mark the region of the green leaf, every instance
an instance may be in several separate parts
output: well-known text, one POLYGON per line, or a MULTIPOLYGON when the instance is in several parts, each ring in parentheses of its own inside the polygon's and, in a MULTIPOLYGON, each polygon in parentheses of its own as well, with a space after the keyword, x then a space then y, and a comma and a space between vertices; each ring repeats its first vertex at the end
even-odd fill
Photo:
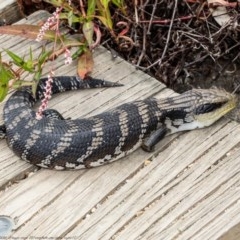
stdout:
POLYGON ((38 67, 41 68, 43 64, 47 59, 50 55, 51 53, 52 55, 52 51, 45 51, 45 49, 43 48, 39 56, 38 57, 38 67))
POLYGON ((87 12, 87 16, 89 20, 93 20, 92 19, 95 14, 96 4, 96 0, 88 0, 88 2, 87 7, 88 5, 87 12))
POLYGON ((22 66, 24 63, 24 62, 23 58, 22 58, 11 51, 7 49, 4 49, 7 53, 12 59, 14 63, 18 66, 22 66))
MULTIPOLYGON (((14 53, 9 50, 5 49, 5 50, 7 53, 12 59, 15 64, 25 70, 29 72, 33 72, 34 70, 34 64, 32 60, 30 59, 28 61, 24 61, 24 59, 14 53)), ((31 59, 32 57, 31 48, 30 50, 30 57, 31 59)))
POLYGON ((101 3, 104 7, 106 10, 108 8, 110 0, 100 0, 101 3))
POLYGON ((14 77, 12 73, 8 70, 4 70, 6 69, 0 67, 0 86, 2 87, 8 84, 9 81, 14 77))
POLYGON ((0 62, 0 101, 2 101, 6 96, 8 92, 9 87, 8 86, 8 82, 15 77, 14 76, 13 74, 9 69, 5 68, 5 67, 1 61, 0 62))
POLYGON ((68 23, 71 28, 73 21, 73 11, 69 11, 68 13, 68 17, 67 20, 68 18, 68 23))
POLYGON ((63 40, 64 46, 67 47, 77 47, 83 45, 84 45, 83 39, 77 40, 79 39, 70 38, 66 39, 68 38, 64 39, 63 40))
POLYGON ((33 77, 34 81, 37 81, 38 82, 41 76, 41 72, 36 72, 34 75, 34 79, 33 77))
POLYGON ((39 79, 36 81, 32 82, 32 87, 31 85, 33 96, 36 97, 36 92, 39 80, 39 79))
POLYGON ((108 6, 109 1, 105 0, 99 0, 97 3, 98 10, 100 15, 95 17, 99 18, 106 27, 111 30, 113 29, 112 17, 109 9, 108 6))
POLYGON ((83 18, 81 17, 79 17, 72 13, 74 12, 72 11, 69 12, 67 13, 68 12, 60 13, 60 19, 67 19, 69 24, 69 25, 72 26, 73 23, 78 23, 83 22, 83 18), (71 25, 70 25, 70 24, 71 22, 71 25))
POLYGON ((8 88, 6 84, 3 88, 3 86, 0 86, 0 102, 3 101, 6 96, 8 92, 8 88))
POLYGON ((53 0, 43 0, 46 2, 51 4, 55 6, 61 7, 63 3, 63 1, 53 0))
POLYGON ((122 8, 120 9, 124 8, 124 4, 125 5, 123 0, 112 0, 112 3, 119 8, 122 8))
POLYGON ((28 87, 33 85, 33 82, 31 81, 17 80, 15 83, 14 81, 13 88, 18 88, 26 86, 28 87))
POLYGON ((84 23, 82 28, 83 32, 84 35, 87 41, 89 47, 90 45, 91 47, 93 40, 94 25, 92 21, 89 21, 84 23))
POLYGON ((33 61, 33 54, 31 46, 30 47, 30 55, 29 53, 30 57, 30 60, 33 61))
POLYGON ((96 16, 96 18, 98 18, 108 29, 112 30, 113 28, 113 24, 111 18, 107 18, 104 16, 96 16))
POLYGON ((34 65, 32 60, 29 60, 25 62, 23 66, 23 69, 27 71, 32 72, 34 71, 34 65))
POLYGON ((77 51, 73 53, 72 58, 74 60, 78 58, 83 52, 87 50, 86 46, 80 46, 78 50, 77 51))

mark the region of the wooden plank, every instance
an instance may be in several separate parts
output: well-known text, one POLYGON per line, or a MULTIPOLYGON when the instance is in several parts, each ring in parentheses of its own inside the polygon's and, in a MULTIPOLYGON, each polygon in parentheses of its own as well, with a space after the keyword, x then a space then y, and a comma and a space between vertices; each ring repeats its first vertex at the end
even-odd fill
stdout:
MULTIPOLYGON (((11 183, 21 179, 28 175, 32 171, 37 169, 37 168, 19 160, 7 146, 5 141, 0 141, 0 149, 4 150, 4 152, 1 152, 0 165, 1 165, 0 172, 0 189, 4 188, 6 185, 10 185, 11 183)), ((39 52, 40 48, 41 48, 39 44, 34 41, 30 41, 23 38, 10 36, 6 35, 0 35, 0 40, 1 52, 4 49, 9 49, 19 55, 24 56, 31 45, 33 52, 39 52)), ((35 24, 41 19, 45 19, 50 15, 44 11, 39 11, 38 13, 30 16, 27 21, 30 24, 35 24)), ((6 100, 0 104, 0 124, 3 124, 3 119, 2 115, 3 113, 3 107, 6 100)), ((2 52, 2 56, 3 60, 9 59, 5 52, 2 52)), ((26 23, 26 19, 20 21, 17 23, 26 23)))
MULTIPOLYGON (((163 151, 155 158, 153 162, 141 170, 118 191, 103 204, 87 219, 82 222, 71 232, 66 237, 72 237, 78 235, 82 239, 96 238, 109 239, 114 236, 118 239, 195 239, 194 234, 201 230, 201 234, 205 233, 206 224, 221 213, 222 215, 217 221, 231 222, 233 224, 239 221, 240 206, 235 206, 234 209, 236 214, 235 218, 229 218, 223 211, 227 209, 240 198, 239 194, 236 190, 236 179, 239 185, 239 161, 240 154, 239 150, 240 132, 238 125, 221 121, 223 129, 217 125, 211 128, 199 131, 195 131, 185 134, 174 140, 168 148, 163 151), (232 198, 226 199, 230 191, 235 191, 235 195, 231 194, 232 198), (230 156, 224 157, 225 153, 231 150, 233 151, 230 156), (226 204, 215 204, 216 199, 217 200, 226 204), (194 224, 194 230, 189 227, 194 224), (180 232, 184 232, 182 238, 180 232), (196 212, 193 215, 193 208, 196 212), (230 130, 230 135, 226 135, 230 130), (210 214, 204 215, 210 211, 210 214), (205 221, 202 221, 205 215, 205 221), (205 146, 210 143, 210 146, 205 146)), ((204 236, 196 237, 196 239, 216 239, 224 229, 217 229, 218 231, 211 232, 211 238, 204 236)))
MULTIPOLYGON (((31 165, 23 162, 13 155, 4 141, 0 141, 1 154, 0 161, 0 172, 0 186, 10 186, 0 193, 0 215, 10 216, 17 223, 9 238, 31 238, 98 239, 216 239, 240 222, 240 194, 238 190, 240 183, 239 165, 240 149, 240 131, 239 124, 223 119, 214 125, 206 129, 193 131, 167 137, 157 145, 155 153, 145 153, 140 149, 124 159, 108 165, 94 169, 71 172, 57 172, 43 169, 35 172, 31 165), (30 172, 24 180, 8 184, 30 172)), ((73 93, 63 93, 52 99, 50 107, 57 109, 66 117, 72 117, 89 116, 130 100, 145 98, 153 95, 159 98, 168 96, 175 93, 147 75, 135 69, 129 64, 119 58, 113 61, 110 54, 103 48, 99 48, 95 53, 95 66, 93 76, 124 83, 124 87, 118 88, 92 90, 73 93)), ((70 66, 64 66, 62 59, 58 60, 56 71, 58 75, 64 74, 71 75, 75 74, 76 62, 70 66)), ((16 51, 22 52, 21 46, 25 46, 27 41, 18 39, 19 43, 17 47, 0 37, 1 47, 4 47, 4 41, 16 51)), ((34 52, 39 51, 39 45, 33 42, 34 52)), ((29 21, 39 18, 38 13, 31 17, 29 21)))
MULTIPOLYGON (((102 47, 96 51, 95 56, 96 64, 94 70, 94 76, 110 80, 114 77, 114 81, 120 81, 126 84, 123 88, 91 90, 82 92, 78 95, 70 93, 63 94, 52 100, 50 106, 55 108, 62 112, 66 116, 77 117, 77 116, 93 114, 98 111, 103 105, 105 109, 118 105, 127 100, 140 98, 142 96, 149 96, 165 88, 163 85, 155 81, 153 83, 150 77, 135 69, 131 66, 119 58, 114 62, 109 54, 102 47), (150 91, 146 93, 143 90, 147 87, 150 91), (118 99, 118 95, 125 96, 118 99), (79 111, 79 104, 81 107, 81 111, 79 111), (142 86, 137 84, 142 83, 142 86)), ((79 173, 72 174, 68 182, 62 175, 69 177, 69 173, 54 173, 60 176, 63 180, 62 188, 58 187, 59 182, 54 175, 46 170, 35 174, 34 177, 37 176, 37 180, 32 180, 35 178, 29 178, 7 189, 5 193, 1 196, 1 213, 10 216, 14 219, 19 219, 17 227, 26 222, 46 205, 47 205, 66 188, 71 181, 74 182, 79 177, 79 173), (57 192, 49 188, 49 181, 48 174, 50 174, 54 183, 50 184, 54 187, 56 186, 57 192), (45 201, 40 200, 46 192, 41 189, 52 192, 45 201), (41 190, 37 191, 40 195, 36 194, 35 186, 39 186, 41 190), (36 202, 31 197, 33 192, 36 197, 36 202), (23 205, 19 208, 20 201, 23 205), (15 194, 9 193, 13 190, 15 194), (19 200, 16 203, 14 198, 19 200), (22 213, 26 211, 26 216, 22 213), (9 195, 16 196, 13 198, 9 195), (40 201, 41 205, 37 204, 40 201), (43 181, 45 178, 47 182, 43 181), (30 202, 26 201, 28 198, 30 202), (26 180, 26 185, 24 184, 26 180)), ((32 170, 32 166, 19 160, 8 148, 5 142, 1 140, 0 145, 1 149, 4 149, 4 153, 1 157, 0 163, 3 168, 1 168, 0 182, 2 187, 14 181, 32 170)), ((2 36, 1 46, 5 47, 4 43, 6 43, 10 49, 18 54, 22 53, 21 45, 25 46, 27 41, 20 38, 15 39, 15 42, 10 42, 7 36, 2 36)), ((71 67, 58 64, 58 74, 73 74, 76 70, 76 62, 71 67)), ((34 22, 35 16, 39 19, 43 14, 41 11, 40 15, 35 15, 29 18, 29 22, 34 22)), ((117 178, 117 184, 120 184, 127 175, 133 172, 130 167, 129 173, 122 178, 117 178)), ((34 53, 38 50, 39 46, 35 43, 31 43, 34 53)), ((141 161, 135 165, 136 170, 142 163, 141 161)), ((112 188, 116 187, 113 181, 112 188)), ((0 107, 2 112, 3 103, 0 107)), ((91 171, 89 174, 95 176, 91 171)), ((110 190, 106 189, 107 193, 110 190)), ((102 170, 106 171, 107 168, 102 170)))
MULTIPOLYGON (((136 70, 120 58, 113 62, 109 53, 107 53, 103 48, 99 48, 95 53, 95 61, 94 76, 110 80, 121 81, 126 85, 122 88, 118 88, 83 91, 77 96, 70 93, 62 94, 57 97, 52 99, 50 106, 55 108, 61 112, 66 117, 75 117, 84 116, 91 113, 95 113, 100 110, 100 112, 103 105, 104 109, 121 104, 124 100, 127 101, 127 98, 135 99, 145 94, 144 89, 147 88, 150 90, 146 95, 147 96, 166 88, 155 80, 153 85, 148 76, 147 77, 141 72, 136 70), (119 95, 125 96, 121 98, 116 98, 119 95), (141 94, 135 94, 140 91, 143 93, 141 94), (142 83, 140 87, 138 83, 142 83), (128 90, 132 87, 132 91, 128 90), (112 103, 108 103, 111 99, 112 103), (117 79, 116 76, 120 76, 117 79)), ((24 162, 19 160, 6 145, 5 141, 0 141, 0 148, 4 149, 4 156, 1 157, 0 162, 2 167, 0 170, 0 186, 4 186, 10 182, 20 179, 33 170, 33 166, 24 162)), ((34 52, 40 51, 41 46, 33 41, 29 41, 18 37, 8 40, 9 36, 0 36, 0 43, 2 48, 6 48, 6 44, 13 51, 21 56, 26 49, 20 46, 31 46, 34 52)), ((76 71, 76 62, 70 66, 65 66, 61 57, 56 65, 58 75, 64 74, 69 75, 74 75, 76 71)), ((42 18, 45 18, 49 16, 46 12, 41 11, 36 14, 29 17, 28 23, 34 23, 42 18)), ((2 111, 4 103, 0 104, 0 118, 2 122, 2 111)), ((24 22, 27 20, 23 20, 20 22, 24 22)))
POLYGON ((7 24, 11 24, 15 22, 20 20, 23 16, 20 11, 19 7, 16 0, 1 0, 0 7, 0 20, 1 20, 5 19, 7 24))
POLYGON ((220 240, 233 240, 240 239, 240 223, 230 229, 227 233, 223 234, 219 239, 220 240))

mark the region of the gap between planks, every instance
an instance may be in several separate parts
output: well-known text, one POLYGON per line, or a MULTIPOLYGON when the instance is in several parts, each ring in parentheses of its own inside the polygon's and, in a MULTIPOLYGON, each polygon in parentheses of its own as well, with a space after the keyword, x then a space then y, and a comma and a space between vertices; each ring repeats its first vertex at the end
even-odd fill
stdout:
MULTIPOLYGON (((59 237, 89 239, 175 239, 216 239, 240 221, 239 193, 235 191, 239 186, 239 166, 238 168, 240 134, 239 125, 223 119, 210 128, 168 137, 158 144, 156 152, 151 154, 138 150, 125 159, 103 167, 75 172, 55 172, 48 170, 41 170, 22 181, 13 185, 0 194, 0 214, 5 214, 17 219, 16 228, 11 237, 19 238, 28 236, 37 237, 42 237, 46 236, 55 238, 59 237)), ((84 110, 80 112, 74 106, 68 111, 63 110, 76 103, 72 94, 60 95, 50 103, 68 116, 93 114, 108 108, 112 105, 117 105, 125 101, 146 97, 161 91, 157 97, 171 95, 172 91, 166 89, 154 80, 130 66, 121 60, 109 68, 111 56, 108 54, 101 57, 103 49, 101 47, 95 55, 103 65, 97 64, 94 76, 106 76, 106 80, 113 79, 130 85, 115 89, 100 90, 97 103, 95 97, 96 91, 81 92, 81 99, 88 98, 88 102, 84 100, 77 100, 84 110), (95 107, 100 101, 101 109, 95 107), (89 109, 90 102, 95 111, 89 109), (122 74, 117 80, 117 74, 122 74), (110 91, 113 97, 109 99, 110 91), (124 71, 120 69, 122 63, 124 71), (104 102, 105 97, 109 98, 104 102), (65 101, 69 98, 69 103, 65 101)), ((74 69, 70 70, 59 65, 62 73, 73 73, 74 69)))

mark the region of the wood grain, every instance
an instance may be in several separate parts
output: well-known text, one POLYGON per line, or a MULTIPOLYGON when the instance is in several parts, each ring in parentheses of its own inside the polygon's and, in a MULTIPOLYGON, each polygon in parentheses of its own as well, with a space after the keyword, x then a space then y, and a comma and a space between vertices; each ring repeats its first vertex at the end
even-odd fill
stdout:
MULTIPOLYGON (((240 155, 240 128, 238 124, 227 119, 222 119, 209 128, 172 135, 167 137, 160 142, 153 153, 146 153, 140 149, 129 156, 117 162, 90 170, 59 172, 37 168, 18 159, 7 146, 6 141, 0 141, 0 186, 2 190, 0 194, 0 215, 8 215, 17 223, 9 238, 18 238, 85 239, 193 239, 218 239, 240 222, 240 167, 239 163, 240 155)), ((95 114, 128 101, 154 96, 158 98, 176 94, 149 76, 137 70, 120 58, 113 60, 109 52, 101 47, 94 52, 95 67, 92 76, 123 83, 125 87, 106 89, 96 89, 58 95, 51 100, 50 106, 58 110, 66 117, 76 118, 95 114)), ((39 44, 25 40, 0 36, 0 44, 1 48, 9 47, 17 53, 24 53, 24 47, 31 44, 34 52, 39 52, 39 44)), ((70 67, 63 64, 63 59, 59 58, 55 70, 57 75, 74 75, 76 71, 76 61, 70 67)), ((41 11, 31 16, 27 21, 32 22, 47 15, 41 11)), ((4 103, 0 103, 1 114, 4 103)))

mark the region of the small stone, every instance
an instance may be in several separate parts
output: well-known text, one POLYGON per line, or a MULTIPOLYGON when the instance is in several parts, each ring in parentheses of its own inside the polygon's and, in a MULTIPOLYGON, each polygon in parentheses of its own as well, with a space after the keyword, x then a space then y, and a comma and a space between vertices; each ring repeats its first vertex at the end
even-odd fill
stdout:
POLYGON ((0 215, 0 237, 4 237, 8 236, 11 232, 15 225, 15 223, 13 219, 11 217, 7 216, 0 215))

